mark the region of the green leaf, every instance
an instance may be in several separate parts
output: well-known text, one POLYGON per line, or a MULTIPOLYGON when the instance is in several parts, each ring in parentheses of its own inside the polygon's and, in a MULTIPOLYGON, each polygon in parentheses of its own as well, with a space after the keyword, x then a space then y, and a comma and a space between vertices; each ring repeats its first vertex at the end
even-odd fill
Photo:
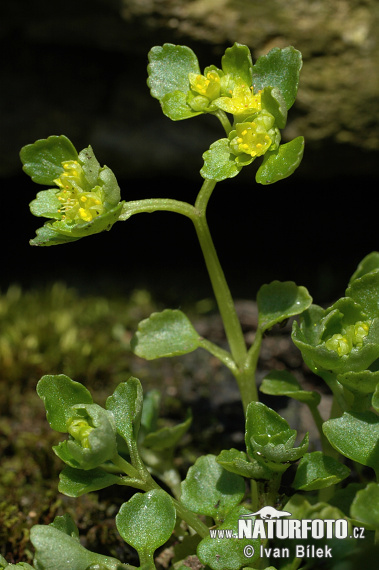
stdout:
POLYGON ((365 370, 358 372, 347 372, 343 374, 339 374, 337 377, 338 382, 353 392, 361 394, 370 394, 374 393, 377 386, 379 382, 379 371, 373 372, 369 370, 365 370))
POLYGON ((356 270, 350 279, 349 285, 356 279, 361 277, 368 273, 379 270, 379 252, 374 251, 367 255, 358 265, 356 270))
POLYGON ((297 448, 293 447, 296 437, 296 431, 291 429, 286 420, 273 410, 260 402, 252 402, 247 406, 245 440, 247 451, 250 456, 263 461, 265 466, 275 471, 282 472, 289 466, 289 462, 298 460, 307 450, 309 444, 308 433, 297 448))
POLYGON ((379 434, 379 418, 375 413, 368 411, 363 412, 345 412, 342 417, 326 421, 323 425, 323 431, 333 447, 342 454, 354 461, 373 468, 377 472, 379 472, 379 450, 378 446, 379 434))
POLYGON ((274 281, 272 283, 262 286, 258 292, 257 297, 257 301, 259 313, 259 320, 258 325, 262 332, 281 322, 290 317, 301 313, 311 305, 312 300, 306 288, 298 285, 291 281, 284 282, 274 281))
POLYGON ((166 426, 156 431, 148 433, 143 442, 143 446, 156 450, 173 449, 190 427, 192 420, 192 416, 190 413, 184 422, 183 422, 174 426, 166 426))
POLYGON ((234 84, 244 84, 250 87, 252 82, 252 73, 253 65, 250 50, 246 45, 236 43, 231 47, 226 49, 224 56, 222 58, 222 69, 225 74, 229 74, 232 76, 234 84))
MULTIPOLYGON (((208 536, 199 543, 197 550, 197 555, 201 562, 209 567, 213 570, 238 570, 248 564, 249 566, 259 558, 260 539, 249 539, 245 538, 241 539, 234 538, 228 539, 219 537, 215 538, 208 536), (250 552, 254 552, 253 556, 249 558, 246 557, 244 551, 245 547, 250 547, 250 552)), ((244 506, 236 506, 228 515, 225 520, 216 530, 232 529, 238 537, 238 522, 241 517, 251 513, 244 506)))
POLYGON ((233 448, 229 450, 224 450, 216 457, 216 461, 228 471, 235 473, 243 477, 255 479, 263 479, 270 480, 273 476, 273 472, 253 458, 249 459, 245 452, 233 448))
POLYGON ((288 109, 292 106, 296 98, 299 81, 299 76, 302 65, 302 57, 300 52, 291 46, 282 49, 278 48, 272 49, 269 53, 258 58, 253 68, 253 76, 252 81, 254 92, 256 92, 270 86, 278 88, 281 92, 288 109))
POLYGON ((148 360, 164 357, 170 357, 185 354, 194 351, 200 346, 198 334, 185 314, 178 310, 171 310, 167 309, 163 311, 154 313, 148 318, 139 323, 138 329, 131 341, 131 347, 134 353, 139 356, 148 360))
POLYGON ((137 493, 128 501, 122 504, 119 512, 116 517, 116 525, 119 532, 123 539, 131 546, 136 549, 142 561, 151 556, 157 548, 164 544, 170 537, 174 528, 176 520, 176 512, 172 501, 167 493, 160 489, 154 489, 146 493, 137 493))
POLYGON ((73 160, 77 160, 78 154, 75 148, 69 139, 63 135, 59 136, 54 135, 44 139, 37 140, 35 143, 24 146, 20 152, 20 157, 23 164, 23 170, 31 177, 33 181, 40 184, 49 185, 53 184, 54 180, 60 176, 63 171, 62 162, 73 160))
POLYGON ((159 409, 161 397, 161 393, 159 389, 154 389, 149 391, 144 395, 143 402, 143 406, 141 418, 141 432, 143 436, 151 432, 156 431, 157 427, 157 422, 159 415, 159 409))
POLYGON ((36 388, 38 396, 43 400, 46 410, 47 419, 52 429, 63 433, 67 433, 67 422, 72 416, 72 406, 79 404, 93 404, 91 393, 81 384, 72 380, 68 377, 64 375, 45 375, 39 381, 36 388))
POLYGON ((71 237, 67 235, 61 234, 56 231, 54 231, 49 223, 47 223, 40 228, 36 230, 36 237, 30 240, 30 245, 35 246, 47 246, 58 245, 71 242, 76 241, 81 238, 77 237, 71 237))
POLYGON ((187 95, 181 91, 175 91, 171 93, 168 93, 160 100, 162 108, 163 113, 173 121, 182 120, 194 117, 202 113, 204 111, 195 111, 188 105, 187 100, 187 95))
MULTIPOLYGON (((106 166, 100 169, 97 181, 97 183, 101 185, 104 195, 104 207, 106 212, 93 220, 94 222, 98 219, 110 212, 114 212, 119 210, 120 196, 120 189, 116 178, 112 170, 106 166)), ((104 229, 110 229, 105 227, 104 229)))
POLYGON ((279 129, 283 129, 285 127, 287 120, 287 107, 284 99, 279 89, 275 87, 266 87, 262 93, 262 104, 265 109, 274 116, 276 125, 279 129))
MULTIPOLYGON (((84 149, 79 153, 78 158, 79 161, 82 166, 83 171, 90 190, 92 188, 96 186, 99 174, 100 169, 100 165, 94 154, 94 152, 91 146, 88 146, 88 148, 84 149)), ((119 196, 117 201, 119 201, 119 196)))
POLYGON ((181 487, 182 489, 181 502, 189 509, 196 513, 210 516, 217 521, 225 518, 226 514, 242 500, 245 492, 245 484, 243 478, 236 474, 225 470, 216 460, 214 455, 209 454, 198 458, 193 466, 189 468, 186 479, 182 483, 181 487))
POLYGON ((148 70, 149 77, 148 82, 152 96, 160 100, 166 95, 176 91, 180 91, 187 95, 190 88, 189 77, 189 73, 195 73, 199 74, 200 70, 197 58, 193 51, 188 46, 181 46, 167 43, 162 46, 156 46, 151 49, 148 56, 149 61, 148 70))
POLYGON ((143 402, 143 391, 140 381, 134 377, 130 377, 127 381, 119 384, 114 392, 112 396, 108 397, 106 401, 106 408, 112 412, 115 419, 116 427, 119 434, 126 440, 128 444, 137 440, 138 433, 141 419, 143 402))
POLYGON ((372 482, 367 485, 364 489, 358 491, 351 505, 350 514, 356 520, 362 522, 374 529, 379 529, 379 484, 372 482))
POLYGON ((322 489, 338 483, 347 477, 350 473, 350 469, 333 458, 325 455, 319 451, 310 453, 306 453, 301 459, 297 469, 293 485, 296 490, 306 490, 308 491, 322 489))
POLYGON ((297 169, 301 162, 304 151, 304 138, 300 136, 287 143, 280 145, 278 149, 274 151, 269 151, 264 155, 264 159, 256 174, 256 181, 261 184, 266 185, 274 183, 289 176, 297 169))
POLYGON ((99 565, 98 567, 110 570, 126 570, 128 566, 122 564, 115 558, 94 553, 84 548, 80 543, 77 538, 69 535, 65 532, 51 525, 36 525, 31 528, 30 535, 30 539, 36 551, 35 555, 34 564, 38 569, 51 570, 86 570, 92 565, 99 565))
POLYGON ((379 383, 376 388, 372 397, 372 405, 374 409, 378 412, 379 412, 379 383))
POLYGON ((379 271, 376 271, 364 274, 362 277, 354 279, 346 290, 346 296, 351 297, 354 301, 360 305, 365 313, 372 318, 379 316, 379 307, 378 303, 379 299, 379 271))
POLYGON ((114 484, 119 484, 121 480, 119 476, 107 472, 100 468, 88 470, 77 469, 67 466, 62 471, 59 476, 60 481, 58 487, 59 492, 67 496, 76 497, 108 487, 114 484))
POLYGON ((298 401, 317 406, 321 402, 321 397, 319 393, 314 391, 303 390, 300 385, 292 374, 285 370, 275 370, 265 376, 259 389, 262 393, 270 395, 290 397, 298 401))
MULTIPOLYGON (((47 221, 46 225, 58 233, 60 238, 64 236, 70 238, 65 241, 71 241, 70 237, 77 239, 107 230, 108 232, 118 219, 121 213, 123 206, 123 202, 119 202, 114 208, 109 209, 102 214, 93 218, 93 220, 88 222, 74 223, 67 222, 63 220, 61 221, 56 221, 51 224, 47 221)), ((46 245, 52 245, 47 243, 46 245)))
POLYGON ((53 522, 49 525, 78 540, 79 542, 79 531, 71 516, 67 513, 62 516, 56 516, 53 522))
POLYGON ((36 198, 30 204, 30 210, 32 214, 38 217, 43 217, 60 219, 61 215, 58 211, 60 207, 60 203, 57 197, 57 193, 58 189, 51 189, 38 192, 36 198))
POLYGON ((229 139, 225 138, 215 141, 210 147, 203 155, 204 165, 200 172, 201 176, 206 179, 210 179, 218 181, 221 181, 226 179, 235 177, 240 171, 242 167, 235 160, 235 155, 230 152, 229 143, 229 139))
POLYGON ((71 415, 67 425, 67 429, 70 434, 70 438, 52 447, 57 456, 69 466, 86 470, 94 469, 109 460, 113 459, 117 452, 116 430, 114 418, 113 414, 96 404, 79 404, 71 408, 71 415))

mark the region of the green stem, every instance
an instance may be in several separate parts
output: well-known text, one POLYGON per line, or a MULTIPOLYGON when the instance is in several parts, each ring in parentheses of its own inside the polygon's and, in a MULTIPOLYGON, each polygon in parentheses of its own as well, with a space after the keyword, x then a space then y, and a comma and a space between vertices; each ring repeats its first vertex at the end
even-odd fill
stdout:
MULTIPOLYGON (((130 479, 126 478, 121 484, 138 488, 146 492, 153 489, 161 489, 158 483, 150 475, 146 468, 144 469, 144 473, 140 473, 129 463, 119 455, 116 455, 111 461, 122 471, 130 477, 130 479)), ((197 515, 188 509, 178 500, 168 494, 173 503, 178 514, 181 518, 203 538, 209 535, 209 528, 198 519, 197 515)))
POLYGON ((337 459, 339 454, 331 445, 325 435, 322 428, 323 423, 324 423, 317 406, 316 405, 308 404, 309 409, 311 413, 316 426, 319 433, 322 450, 326 455, 333 457, 337 459))
POLYGON ((119 221, 124 221, 128 219, 133 215, 139 213, 152 213, 158 211, 169 211, 181 214, 193 220, 196 216, 196 211, 194 207, 186 202, 170 199, 163 199, 156 198, 152 199, 146 199, 127 202, 124 204, 122 212, 119 218, 119 221))
POLYGON ((234 303, 216 252, 206 219, 206 209, 209 199, 216 184, 216 181, 206 179, 200 191, 195 204, 197 215, 193 221, 215 295, 218 306, 223 322, 226 334, 232 355, 238 367, 242 369, 246 356, 246 347, 240 323, 236 313, 234 303))
POLYGON ((218 118, 222 125, 226 133, 226 135, 230 135, 229 134, 232 129, 232 126, 225 112, 219 109, 213 113, 212 114, 216 116, 218 118))
POLYGON ((197 516, 196 514, 189 510, 179 501, 171 497, 177 513, 196 533, 203 538, 209 537, 209 530, 208 526, 203 523, 197 516))

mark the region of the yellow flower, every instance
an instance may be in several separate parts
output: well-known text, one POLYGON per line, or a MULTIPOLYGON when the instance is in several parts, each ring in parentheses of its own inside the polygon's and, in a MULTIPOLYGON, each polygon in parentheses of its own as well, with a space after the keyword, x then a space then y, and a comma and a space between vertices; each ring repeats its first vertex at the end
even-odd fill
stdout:
POLYGON ((62 220, 69 221, 89 222, 104 212, 102 189, 99 185, 87 192, 82 188, 88 186, 83 173, 81 165, 76 161, 72 160, 63 163, 64 172, 54 182, 62 190, 56 194, 61 205, 58 211, 62 214, 62 220))
POLYGON ((256 112, 262 110, 261 95, 261 91, 254 95, 253 89, 245 85, 238 85, 233 89, 231 97, 220 97, 217 101, 217 107, 225 111, 234 115, 238 115, 245 114, 249 112, 256 112))
POLYGON ((238 123, 235 128, 236 136, 231 140, 230 145, 232 150, 236 155, 243 153, 247 154, 254 158, 263 155, 268 150, 272 143, 272 141, 267 131, 263 126, 258 124, 255 122, 238 123))
POLYGON ((192 73, 189 74, 189 79, 192 90, 196 93, 207 98, 211 101, 219 97, 221 88, 219 74, 215 71, 208 71, 206 76, 198 74, 192 73))
POLYGON ((353 325, 346 326, 346 330, 341 331, 345 334, 338 333, 331 336, 325 343, 326 349, 336 351, 340 357, 349 354, 354 347, 361 348, 363 345, 363 339, 368 335, 369 329, 369 323, 361 321, 359 321, 353 325))

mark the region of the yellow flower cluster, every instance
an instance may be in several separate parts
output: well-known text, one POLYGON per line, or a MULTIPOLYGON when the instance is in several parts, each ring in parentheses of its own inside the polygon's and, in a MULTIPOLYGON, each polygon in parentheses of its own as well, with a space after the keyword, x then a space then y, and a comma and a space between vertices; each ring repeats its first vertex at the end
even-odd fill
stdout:
POLYGON ((62 220, 85 222, 90 222, 96 217, 103 213, 102 189, 98 186, 88 192, 84 191, 83 188, 86 184, 81 165, 76 161, 71 160, 63 163, 64 172, 54 182, 62 190, 56 195, 61 205, 58 212, 62 214, 62 220))

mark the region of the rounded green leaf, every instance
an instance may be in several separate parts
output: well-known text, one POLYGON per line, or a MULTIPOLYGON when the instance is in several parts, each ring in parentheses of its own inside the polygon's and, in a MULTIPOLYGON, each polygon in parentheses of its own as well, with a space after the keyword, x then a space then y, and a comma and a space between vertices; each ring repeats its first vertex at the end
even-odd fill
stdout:
POLYGON ((259 389, 264 394, 290 397, 298 401, 313 405, 319 405, 321 398, 320 394, 314 391, 302 390, 300 385, 292 374, 285 370, 275 370, 265 376, 259 389))
POLYGON ((253 68, 253 75, 252 82, 255 92, 270 86, 278 88, 281 92, 288 109, 292 106, 296 98, 299 81, 299 76, 302 65, 302 57, 300 52, 291 46, 282 49, 278 48, 272 49, 269 53, 258 58, 253 68))
POLYGON ((324 455, 321 451, 314 452, 305 454, 301 459, 297 469, 293 485, 296 490, 309 490, 307 491, 322 489, 338 483, 347 477, 350 473, 350 469, 332 457, 324 455))
POLYGON ((199 336, 186 315, 179 310, 171 310, 167 309, 163 311, 154 313, 148 318, 139 323, 138 329, 131 341, 131 347, 135 354, 148 360, 164 357, 170 357, 185 354, 194 351, 200 346, 199 341, 199 336))
POLYGON ((261 184, 266 185, 274 183, 289 176, 297 169, 301 162, 304 151, 304 138, 300 136, 285 144, 280 145, 278 149, 271 152, 269 151, 265 154, 263 162, 256 174, 256 181, 261 184))
POLYGON ((203 154, 204 164, 203 168, 199 171, 203 178, 219 181, 235 177, 241 170, 242 166, 235 161, 235 155, 230 152, 229 139, 225 138, 216 141, 210 146, 209 150, 203 154))
POLYGON ((54 135, 44 139, 37 140, 35 143, 24 146, 20 152, 20 157, 23 164, 23 169, 32 179, 36 183, 47 185, 51 185, 63 172, 62 162, 77 159, 78 154, 75 148, 69 139, 63 135, 57 136, 54 135))
POLYGON ((248 539, 246 538, 238 539, 238 522, 241 517, 252 513, 242 506, 236 506, 228 515, 223 523, 215 529, 216 534, 214 539, 210 536, 203 539, 199 544, 197 550, 197 554, 201 562, 213 570, 239 570, 255 561, 259 558, 260 539, 248 539), (235 537, 227 539, 222 537, 218 532, 224 529, 231 530, 235 533, 235 537), (247 558, 244 550, 247 546, 251 557, 247 558))
POLYGON ((364 412, 345 412, 342 417, 326 421, 323 425, 323 430, 331 445, 341 453, 352 460, 367 466, 372 467, 375 471, 379 472, 379 449, 378 445, 379 437, 379 417, 371 411, 364 412))
POLYGON ((167 493, 160 489, 154 489, 146 493, 137 493, 128 501, 122 505, 116 517, 116 526, 122 538, 136 550, 142 558, 150 555, 170 538, 176 522, 176 513, 172 501, 167 493))
POLYGON ((195 463, 188 471, 186 479, 183 481, 181 486, 182 490, 181 501, 186 507, 194 512, 210 516, 217 520, 225 518, 226 514, 242 500, 245 492, 245 486, 243 478, 236 474, 225 470, 216 460, 214 455, 209 454, 198 458, 195 463))
POLYGON ((259 313, 259 320, 258 324, 262 332, 281 322, 290 317, 301 313, 311 305, 312 300, 306 288, 298 285, 291 281, 284 282, 274 281, 272 283, 262 286, 258 292, 257 297, 257 301, 259 313))
POLYGON ((367 485, 364 489, 358 491, 351 505, 350 513, 353 518, 366 524, 375 529, 379 529, 379 484, 372 482, 367 485))
POLYGON ((89 391, 81 384, 72 380, 68 377, 64 375, 45 375, 39 381, 36 388, 38 396, 43 400, 46 410, 47 419, 51 427, 58 432, 67 433, 67 421, 72 415, 72 406, 79 404, 92 404, 93 400, 89 391))
POLYGON ((201 73, 196 55, 189 47, 166 43, 162 46, 156 46, 151 49, 148 55, 149 62, 148 69, 149 78, 148 83, 152 96, 160 100, 169 93, 180 91, 186 95, 190 88, 189 77, 189 73, 201 73))

